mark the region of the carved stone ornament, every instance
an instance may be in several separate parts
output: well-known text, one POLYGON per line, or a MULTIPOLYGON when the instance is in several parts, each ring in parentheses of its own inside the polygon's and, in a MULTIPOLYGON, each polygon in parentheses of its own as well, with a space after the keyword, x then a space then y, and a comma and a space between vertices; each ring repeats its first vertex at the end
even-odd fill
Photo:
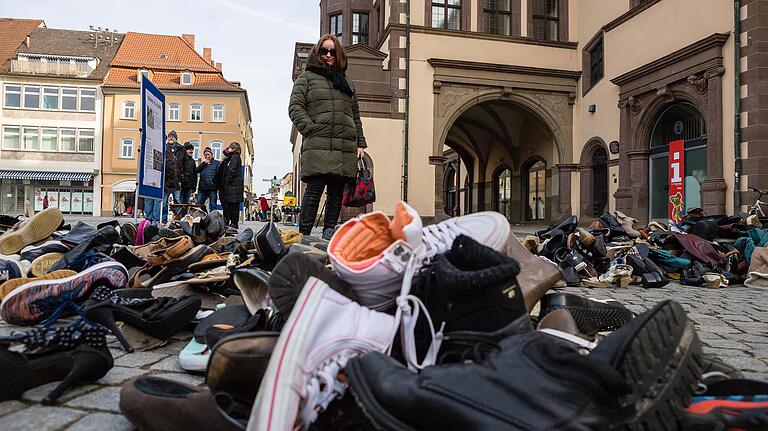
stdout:
POLYGON ((659 88, 658 87, 656 94, 661 97, 670 99, 674 97, 671 89, 668 84, 664 86, 659 88))
POLYGON ((629 108, 632 113, 636 115, 640 112, 642 107, 640 101, 633 96, 628 97, 628 98, 620 100, 618 104, 618 108, 621 109, 629 108))
POLYGON ((704 78, 708 80, 716 78, 722 76, 725 72, 725 67, 721 66, 718 66, 708 70, 704 73, 704 78))
POLYGON ((436 81, 433 81, 433 93, 435 94, 439 94, 441 90, 442 86, 442 82, 438 80, 434 80, 436 81))
POLYGON ((572 93, 568 93, 567 98, 568 96, 568 104, 570 105, 574 105, 577 97, 576 93, 570 92, 572 93))
POLYGON ((511 98, 514 93, 514 89, 511 87, 503 87, 502 90, 501 97, 504 98, 511 98))
POLYGON ((702 93, 706 92, 708 87, 708 80, 703 76, 694 75, 690 75, 687 79, 688 84, 694 87, 697 92, 702 93))

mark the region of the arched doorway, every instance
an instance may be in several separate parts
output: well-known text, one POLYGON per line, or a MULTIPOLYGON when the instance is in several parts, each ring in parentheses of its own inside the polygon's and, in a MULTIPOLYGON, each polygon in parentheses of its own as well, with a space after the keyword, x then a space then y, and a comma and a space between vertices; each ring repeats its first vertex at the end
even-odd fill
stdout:
POLYGON ((546 211, 546 165, 544 161, 540 160, 534 160, 527 164, 528 168, 524 170, 526 182, 525 187, 525 200, 526 204, 525 209, 525 220, 529 221, 544 220, 546 211))
POLYGON ((707 133, 705 121, 701 112, 692 104, 685 102, 678 102, 669 106, 661 112, 656 121, 651 135, 650 150, 650 218, 666 220, 668 216, 669 176, 669 143, 674 141, 683 140, 685 149, 684 160, 684 175, 685 203, 686 209, 701 207, 702 203, 701 187, 707 177, 707 133))
POLYGON ((457 197, 456 178, 456 170, 453 164, 450 164, 446 167, 443 181, 444 205, 444 211, 447 216, 452 217, 456 216, 457 197))
POLYGON ((604 148, 598 147, 593 153, 591 161, 592 179, 592 217, 598 217, 607 210, 608 204, 608 155, 604 148))

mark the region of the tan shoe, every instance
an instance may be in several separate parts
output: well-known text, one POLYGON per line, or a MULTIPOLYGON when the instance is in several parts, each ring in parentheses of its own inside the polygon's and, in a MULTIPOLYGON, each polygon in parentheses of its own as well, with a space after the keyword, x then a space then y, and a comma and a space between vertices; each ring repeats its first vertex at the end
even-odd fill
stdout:
POLYGON ((74 271, 65 269, 63 270, 58 270, 41 276, 29 278, 19 278, 8 280, 0 285, 0 300, 6 296, 12 291, 19 287, 31 282, 41 280, 46 280, 61 279, 78 274, 74 271))
POLYGON ((31 273, 37 277, 41 277, 47 274, 50 268, 64 256, 64 253, 55 252, 51 252, 40 256, 33 260, 31 266, 31 273))
POLYGON ((526 310, 530 313, 541 297, 557 283, 562 278, 562 274, 558 266, 550 262, 545 261, 529 251, 523 246, 514 233, 510 232, 508 238, 506 246, 503 253, 517 261, 520 267, 520 272, 517 277, 518 283, 523 294, 526 310))
POLYGON ((63 220, 63 216, 61 212, 58 208, 49 208, 19 223, 0 237, 0 253, 7 255, 16 254, 26 246, 47 239, 61 224, 63 220))

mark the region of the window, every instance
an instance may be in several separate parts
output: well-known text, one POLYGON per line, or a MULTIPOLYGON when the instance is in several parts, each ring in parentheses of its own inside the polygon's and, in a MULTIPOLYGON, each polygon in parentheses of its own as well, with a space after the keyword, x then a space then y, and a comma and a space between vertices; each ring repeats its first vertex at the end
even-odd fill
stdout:
POLYGON ((533 0, 532 5, 532 36, 534 39, 555 41, 559 40, 559 0, 533 0))
POLYGON ((630 0, 630 9, 637 7, 649 2, 650 0, 630 0))
POLYGON ((603 42, 602 37, 590 51, 590 86, 594 85, 602 78, 604 73, 603 64, 603 42))
POLYGON ((40 86, 28 86, 24 85, 24 107, 27 108, 39 109, 40 105, 40 86))
POLYGON ((200 144, 199 140, 190 140, 192 141, 188 141, 194 146, 193 157, 192 155, 193 160, 199 160, 200 158, 200 144))
POLYGON ((330 34, 334 35, 341 40, 343 31, 343 14, 337 14, 330 16, 330 34))
POLYGON ((190 107, 190 121, 202 121, 202 105, 200 104, 192 104, 190 107))
POLYGON ((368 13, 353 13, 352 32, 352 44, 367 44, 369 40, 369 17, 368 13))
POLYGON ((512 220, 511 191, 511 177, 512 177, 510 169, 501 166, 496 172, 494 176, 495 194, 495 210, 505 216, 508 220, 512 220))
POLYGON ((3 130, 3 149, 9 149, 14 150, 20 148, 20 127, 10 127, 6 126, 3 130))
POLYGON ((50 110, 59 110, 59 87, 43 87, 43 109, 50 110))
POLYGON ((88 89, 82 88, 84 89, 80 89, 80 111, 95 111, 96 89, 88 89))
POLYGON ((57 144, 57 129, 53 128, 42 128, 41 150, 48 151, 55 151, 58 149, 57 144))
POLYGON ((486 33, 509 36, 517 34, 519 30, 513 28, 513 16, 511 8, 512 0, 484 0, 484 29, 486 33))
POLYGON ((224 105, 222 104, 216 104, 212 105, 212 121, 215 122, 223 122, 224 120, 224 105))
POLYGON ((17 108, 21 107, 21 85, 5 85, 5 98, 4 107, 15 107, 17 108))
POLYGON ((24 144, 23 148, 26 150, 39 150, 39 129, 35 127, 36 128, 28 128, 24 127, 23 130, 23 140, 24 144))
POLYGON ((460 30, 461 12, 461 0, 444 0, 436 1, 432 0, 432 27, 456 30, 460 30))
POLYGON ((209 145, 211 149, 213 154, 213 158, 217 160, 221 160, 221 156, 222 152, 223 142, 221 141, 215 140, 217 141, 210 141, 210 145, 209 145))
POLYGON ((60 132, 61 135, 60 140, 60 151, 72 152, 76 151, 76 129, 61 129, 60 132))
POLYGON ((168 121, 180 121, 180 104, 176 103, 172 103, 168 105, 168 121))
POLYGON ((94 144, 94 129, 80 129, 78 139, 78 152, 93 152, 94 144))
POLYGON ((126 119, 135 119, 136 117, 135 102, 131 101, 128 101, 123 103, 123 118, 126 119))
POLYGON ((545 220, 545 205, 546 167, 543 161, 535 161, 527 170, 527 205, 525 206, 526 214, 525 220, 545 220))
POLYGON ((183 72, 181 81, 182 85, 191 85, 192 83, 192 73, 190 72, 183 72))
POLYGON ((129 138, 122 138, 121 143, 120 158, 133 158, 134 144, 133 139, 129 138))
POLYGON ((62 88, 61 103, 61 110, 77 110, 77 88, 62 88))

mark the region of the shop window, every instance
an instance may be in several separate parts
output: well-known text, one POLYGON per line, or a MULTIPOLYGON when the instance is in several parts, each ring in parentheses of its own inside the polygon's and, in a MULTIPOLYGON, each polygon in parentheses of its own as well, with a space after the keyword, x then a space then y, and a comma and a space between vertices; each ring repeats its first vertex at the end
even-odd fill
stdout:
POLYGON ((330 30, 330 34, 335 35, 339 39, 341 39, 343 34, 343 15, 341 14, 330 15, 330 24, 329 26, 330 30))
POLYGON ((559 35, 560 20, 559 11, 559 0, 533 0, 531 4, 532 10, 528 13, 532 13, 532 25, 531 34, 534 39, 556 41, 560 40, 559 35))
POLYGON ((11 108, 17 108, 21 107, 21 85, 5 85, 4 90, 5 95, 4 100, 4 106, 11 108))
POLYGON ((514 29, 514 20, 512 8, 513 0, 484 0, 483 6, 484 20, 484 31, 491 34, 511 36, 509 35, 516 35, 518 29, 514 29))
POLYGON ((691 104, 683 102, 673 104, 665 109, 658 117, 651 136, 650 165, 650 217, 654 219, 667 220, 669 208, 669 142, 684 140, 684 203, 686 209, 701 207, 702 203, 701 192, 701 187, 707 177, 707 148, 706 125, 703 116, 699 110, 691 104))
POLYGON ((120 158, 126 158, 130 159, 133 158, 134 147, 134 143, 133 139, 129 138, 122 138, 121 143, 120 158))
POLYGON ((355 12, 357 13, 353 13, 352 32, 352 44, 367 44, 369 40, 369 13, 359 13, 355 12))
POLYGON ((494 201, 496 211, 504 215, 508 220, 512 220, 511 195, 511 171, 506 168, 497 169, 494 175, 495 200, 494 201))
POLYGON ((7 126, 3 128, 3 143, 2 148, 10 150, 16 150, 20 149, 20 127, 11 127, 7 126))
POLYGON ((526 176, 527 183, 526 186, 526 192, 527 200, 525 208, 526 212, 526 220, 545 220, 545 196, 546 174, 546 164, 542 161, 536 161, 527 169, 526 176))
POLYGON ((431 23, 433 28, 439 28, 457 30, 461 30, 461 0, 444 0, 436 1, 432 1, 431 15, 432 19, 431 23))

